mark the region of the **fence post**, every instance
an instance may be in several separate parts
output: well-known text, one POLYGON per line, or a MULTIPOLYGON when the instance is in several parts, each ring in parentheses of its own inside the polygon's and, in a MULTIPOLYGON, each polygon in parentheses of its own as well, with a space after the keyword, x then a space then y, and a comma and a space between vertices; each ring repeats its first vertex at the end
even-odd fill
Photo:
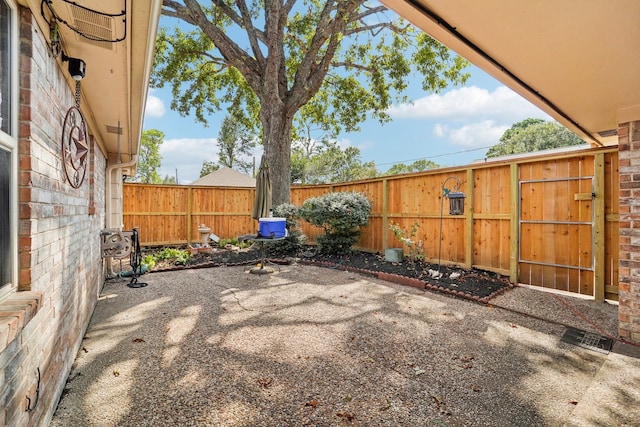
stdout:
POLYGON ((388 232, 389 227, 388 220, 388 182, 387 178, 383 178, 382 183, 382 225, 382 250, 388 248, 388 232))
POLYGON ((520 207, 519 198, 519 163, 512 163, 510 166, 510 255, 510 282, 515 284, 518 280, 518 270, 519 266, 518 262, 519 256, 519 244, 520 240, 519 231, 520 207))
POLYGON ((471 268, 473 264, 474 224, 474 193, 475 195, 474 186, 474 169, 470 168, 466 170, 466 199, 467 207, 465 217, 465 259, 464 268, 471 268))
POLYGON ((595 301, 604 301, 605 297, 605 249, 606 241, 605 236, 606 228, 605 205, 605 164, 604 153, 598 153, 594 154, 595 198, 593 201, 594 217, 594 293, 595 301))
POLYGON ((192 192, 193 188, 189 185, 187 193, 187 246, 191 245, 192 237, 192 205, 193 197, 192 192))

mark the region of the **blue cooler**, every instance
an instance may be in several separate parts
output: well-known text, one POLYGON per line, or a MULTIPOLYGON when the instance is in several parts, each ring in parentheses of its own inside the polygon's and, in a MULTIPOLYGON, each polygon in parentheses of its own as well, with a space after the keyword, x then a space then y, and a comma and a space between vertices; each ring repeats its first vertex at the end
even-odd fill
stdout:
POLYGON ((282 238, 286 236, 286 218, 274 217, 269 217, 265 218, 259 218, 259 237, 268 238, 282 238))

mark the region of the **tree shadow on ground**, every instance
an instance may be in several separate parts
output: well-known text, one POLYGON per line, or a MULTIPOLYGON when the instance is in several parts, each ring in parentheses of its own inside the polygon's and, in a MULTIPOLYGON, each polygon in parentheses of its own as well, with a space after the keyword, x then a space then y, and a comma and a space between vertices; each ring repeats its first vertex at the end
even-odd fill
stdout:
POLYGON ((561 326, 482 305, 392 285, 351 273, 314 267, 288 266, 276 275, 249 275, 244 267, 200 269, 153 274, 147 278, 148 288, 130 289, 123 280, 106 285, 75 365, 51 427, 67 425, 104 426, 209 425, 312 426, 481 425, 527 426, 564 424, 581 400, 606 356, 560 343, 561 326))

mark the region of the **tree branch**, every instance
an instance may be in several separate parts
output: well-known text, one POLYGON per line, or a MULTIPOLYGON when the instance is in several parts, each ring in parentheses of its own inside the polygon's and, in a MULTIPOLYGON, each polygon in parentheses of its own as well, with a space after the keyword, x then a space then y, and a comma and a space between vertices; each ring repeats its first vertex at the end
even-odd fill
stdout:
POLYGON ((388 29, 396 33, 401 33, 411 26, 409 24, 404 27, 400 27, 392 23, 388 22, 381 22, 376 24, 370 25, 365 25, 358 27, 350 29, 345 30, 344 33, 345 36, 349 36, 355 34, 365 32, 371 32, 372 36, 377 36, 381 32, 386 29, 388 29))
POLYGON ((349 62, 333 62, 330 64, 334 67, 352 68, 367 72, 373 73, 377 73, 380 71, 376 69, 377 68, 367 66, 360 64, 349 62))
POLYGON ((263 66, 265 59, 260 48, 258 40, 260 38, 266 44, 266 38, 263 33, 258 31, 253 24, 250 13, 244 0, 236 0, 236 4, 240 11, 242 18, 242 26, 247 33, 251 47, 255 57, 260 65, 263 66))
POLYGON ((175 1, 169 0, 163 0, 163 7, 161 13, 162 15, 171 17, 179 19, 191 24, 196 25, 194 20, 191 19, 190 14, 188 9, 181 4, 175 1))
MULTIPOLYGON (((260 89, 262 83, 260 68, 256 60, 250 56, 231 39, 222 29, 207 19, 207 18, 199 3, 195 0, 183 0, 187 9, 177 10, 179 12, 179 18, 188 22, 186 18, 190 18, 194 23, 194 25, 201 29, 211 40, 222 55, 225 61, 236 68, 244 77, 248 83, 257 94, 260 89)), ((163 0, 163 2, 174 3, 170 0, 163 0)), ((234 16, 239 17, 234 12, 234 16)), ((217 2, 220 0, 213 0, 217 2)))
POLYGON ((291 93, 292 93, 290 109, 296 110, 310 99, 310 94, 315 94, 325 77, 337 48, 340 44, 341 36, 351 19, 351 15, 363 4, 365 0, 349 0, 341 2, 328 1, 321 13, 313 38, 297 71, 291 93), (320 54, 324 46, 324 53, 320 54))

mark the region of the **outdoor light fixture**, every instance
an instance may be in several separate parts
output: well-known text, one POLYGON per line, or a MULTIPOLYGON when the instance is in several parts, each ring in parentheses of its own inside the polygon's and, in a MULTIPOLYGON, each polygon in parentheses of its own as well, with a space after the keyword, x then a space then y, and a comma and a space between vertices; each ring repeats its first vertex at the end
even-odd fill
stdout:
POLYGON ((68 70, 70 74, 74 80, 78 81, 82 80, 85 75, 86 63, 82 59, 67 57, 63 52, 62 57, 62 61, 68 61, 68 70))
POLYGON ((464 201, 466 197, 464 193, 457 191, 462 183, 457 177, 453 176, 446 179, 442 184, 441 206, 440 213, 440 232, 438 256, 438 272, 440 272, 441 260, 442 237, 443 217, 443 206, 445 197, 449 198, 450 208, 449 215, 464 215, 464 201), (455 180, 453 191, 452 191, 445 186, 449 180, 455 180))

